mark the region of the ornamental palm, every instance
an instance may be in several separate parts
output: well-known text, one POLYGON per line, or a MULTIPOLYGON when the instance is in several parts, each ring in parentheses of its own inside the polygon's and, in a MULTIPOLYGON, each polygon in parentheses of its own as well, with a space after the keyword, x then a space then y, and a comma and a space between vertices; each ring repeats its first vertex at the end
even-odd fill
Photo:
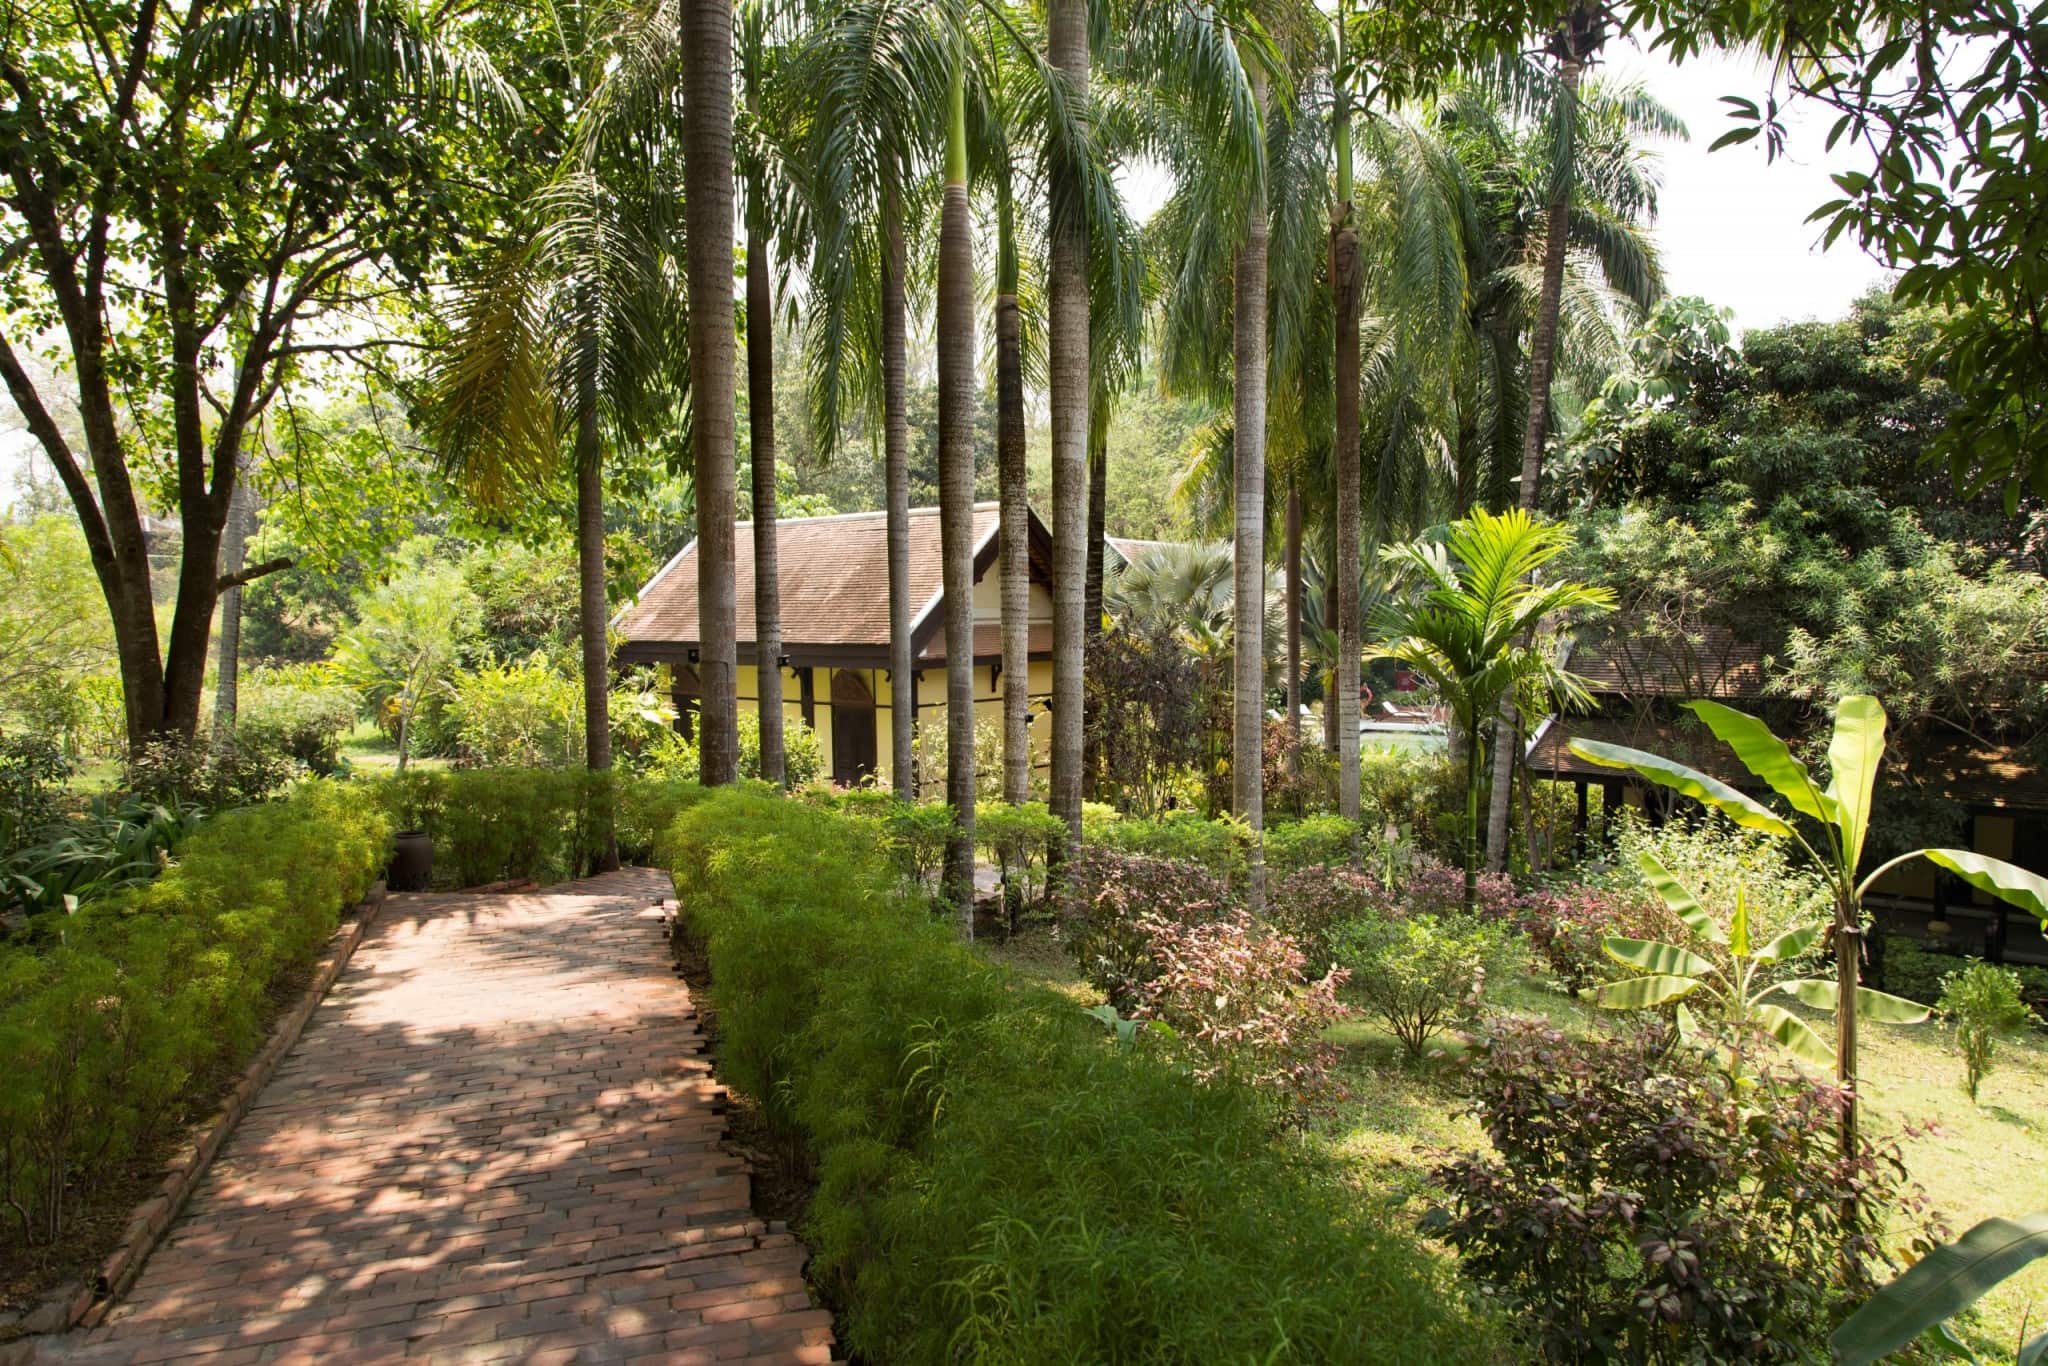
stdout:
POLYGON ((1536 634, 1545 620, 1580 609, 1611 610, 1612 591, 1575 582, 1533 583, 1533 574, 1565 549, 1568 537, 1559 525, 1537 521, 1522 509, 1497 515, 1481 510, 1451 525, 1443 542, 1422 539, 1384 548, 1382 558, 1415 590, 1386 603, 1376 615, 1377 633, 1384 642, 1376 653, 1414 669, 1431 683, 1465 742, 1465 816, 1464 885, 1467 910, 1475 909, 1478 864, 1479 782, 1486 729, 1506 698, 1550 699, 1560 706, 1582 706, 1591 702, 1583 680, 1564 669, 1536 634))
POLYGON ((946 646, 948 739, 947 796, 955 817, 946 847, 942 887, 958 908, 966 938, 973 936, 975 772, 973 674, 973 517, 975 479, 974 414, 976 399, 973 259, 968 200, 968 149, 964 54, 956 49, 949 72, 943 194, 937 291, 938 402, 943 601, 946 646))

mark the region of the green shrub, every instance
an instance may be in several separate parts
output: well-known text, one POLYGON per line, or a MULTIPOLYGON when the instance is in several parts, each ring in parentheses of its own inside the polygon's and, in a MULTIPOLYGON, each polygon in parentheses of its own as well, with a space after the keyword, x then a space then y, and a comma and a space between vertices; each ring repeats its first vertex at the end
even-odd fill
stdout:
POLYGON ((176 863, 147 886, 84 905, 78 913, 39 915, 24 940, 0 946, 0 1157, 0 1203, 12 1204, 18 1237, 40 1242, 62 1235, 68 1202, 125 1170, 131 1157, 211 1097, 215 1083, 257 1045, 273 984, 308 965, 336 924, 340 908, 362 897, 388 856, 389 824, 368 792, 354 787, 311 781, 279 801, 209 817, 185 842, 176 863))
POLYGON ((1055 927, 1085 976, 1121 1012, 1136 1008, 1143 988, 1159 971, 1144 920, 1149 916, 1189 925, 1213 921, 1235 908, 1228 886, 1216 874, 1199 864, 1086 845, 1061 868, 1054 893, 1055 927))
POLYGON ((316 776, 331 776, 340 766, 339 745, 358 717, 355 692, 327 678, 317 665, 250 671, 240 686, 235 728, 243 737, 257 737, 278 749, 316 776))
POLYGON ((1503 926, 1477 919, 1422 914, 1401 920, 1361 920, 1339 937, 1336 959, 1351 971, 1352 996, 1393 1031, 1410 1061, 1420 1061, 1430 1039, 1477 1016, 1488 979, 1511 975, 1521 955, 1519 944, 1503 926))
POLYGON ((1198 864, 1231 881, 1239 879, 1246 873, 1248 834, 1241 824, 1229 819, 1212 820, 1193 812, 1170 812, 1156 819, 1123 819, 1101 828, 1099 840, 1106 847, 1157 858, 1198 864))
POLYGON ((1895 1140, 1860 1136, 1846 1155, 1839 1144, 1840 1090, 1752 1061, 1738 1078, 1720 1069, 1705 1050, 1674 1048, 1665 1030, 1575 1039, 1533 1022, 1508 1022, 1475 1050, 1468 1073, 1474 1108, 1493 1150, 1447 1162, 1433 1174, 1448 1198, 1424 1223, 1462 1253, 1467 1270, 1527 1324, 1545 1362, 1826 1362, 1829 1329, 1886 1276, 1891 1247, 1912 1237, 1923 1254, 1932 1231, 1895 1140), (1870 1212, 1845 1220, 1844 1207, 1870 1212))
MULTIPOLYGON (((1880 987, 1889 992, 1931 1006, 1939 1003, 1945 977, 1974 960, 1957 953, 1928 948, 1919 941, 1901 936, 1887 936, 1883 941, 1880 987)), ((2048 968, 2035 965, 2015 965, 2009 968, 2020 982, 2023 1000, 2038 1011, 2048 1006, 2048 968)))
POLYGON ((1297 820, 1274 821, 1264 831, 1264 854, 1269 876, 1278 877, 1308 867, 1349 865, 1358 828, 1352 823, 1337 815, 1316 815, 1297 820))
POLYGON ((1016 805, 995 801, 976 804, 975 823, 976 842, 999 866, 1005 891, 1005 910, 1011 932, 1015 934, 1021 914, 1037 907, 1045 888, 1045 874, 1056 848, 1063 848, 1067 835, 1066 822, 1051 814, 1043 802, 1028 802, 1016 805))
POLYGON ((2033 1017, 2022 999, 2020 979, 2012 971, 1979 961, 1944 978, 1937 1009, 1954 1025, 1956 1045, 1965 1063, 1965 1089, 1973 1103, 1977 1102, 1981 1082, 1991 1069, 1999 1039, 2020 1031, 2033 1017))
MULTIPOLYGON (((644 776, 697 783, 701 777, 697 747, 689 740, 670 730, 647 744, 639 763, 644 776)), ((794 789, 814 782, 824 770, 824 758, 816 731, 798 721, 787 723, 784 731, 785 781, 794 789)), ((760 738, 758 714, 743 710, 738 717, 739 758, 738 773, 743 778, 760 778, 760 738)))
POLYGON ((553 667, 539 652, 520 663, 489 663, 451 678, 446 712, 454 730, 461 762, 475 767, 566 768, 581 763, 585 756, 582 682, 553 667))
POLYGON ((1296 941, 1305 959, 1307 973, 1319 976, 1335 964, 1338 941, 1348 927, 1361 920, 1402 914, 1393 897, 1379 880, 1346 867, 1311 865, 1270 883, 1267 906, 1268 919, 1296 941))
POLYGON ((1199 1087, 1145 1047, 1119 1047, 1067 999, 991 965, 902 892, 896 870, 874 844, 872 826, 800 804, 720 791, 681 814, 667 844, 686 923, 708 950, 726 1081, 760 1101, 770 1124, 808 1147, 820 1181, 804 1225, 817 1281, 841 1309, 848 1354, 884 1362, 1475 1361, 1497 1359, 1499 1334, 1455 1292, 1442 1264, 1360 1202, 1331 1158, 1274 1138, 1269 1108, 1240 1086, 1199 1087))
POLYGON ((578 769, 478 769, 453 771, 412 770, 374 785, 396 829, 424 831, 433 840, 436 882, 462 888, 517 878, 549 882, 587 875, 606 853, 603 842, 604 818, 615 810, 619 782, 614 774, 578 769))

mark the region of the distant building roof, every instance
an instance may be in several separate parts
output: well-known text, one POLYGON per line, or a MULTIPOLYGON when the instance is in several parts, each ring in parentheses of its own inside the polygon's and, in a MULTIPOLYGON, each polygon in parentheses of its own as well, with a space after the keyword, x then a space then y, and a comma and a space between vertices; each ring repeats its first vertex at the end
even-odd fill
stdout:
POLYGON ((1649 632, 1637 621, 1619 617, 1599 624, 1597 637, 1576 644, 1565 666, 1586 679, 1593 694, 1727 699, 1759 697, 1765 693, 1764 652, 1759 646, 1740 640, 1726 627, 1709 625, 1681 633, 1649 632))
MULTIPOLYGON (((778 521, 776 541, 783 649, 797 663, 804 654, 824 663, 885 662, 889 639, 889 589, 886 513, 877 511, 778 521)), ((614 621, 628 643, 619 651, 623 660, 673 659, 699 643, 697 541, 692 541, 656 574, 614 621)), ((909 514, 909 573, 913 650, 923 659, 943 658, 941 519, 937 508, 918 508, 909 514)), ((753 662, 754 600, 753 522, 740 522, 735 529, 735 629, 741 662, 753 662)), ((975 579, 995 562, 1000 505, 987 501, 974 506, 975 579)), ((1035 513, 1031 517, 1033 576, 1049 583, 1050 542, 1035 513)), ((975 653, 984 653, 978 630, 975 653)), ((987 653, 999 653, 999 640, 987 653)))

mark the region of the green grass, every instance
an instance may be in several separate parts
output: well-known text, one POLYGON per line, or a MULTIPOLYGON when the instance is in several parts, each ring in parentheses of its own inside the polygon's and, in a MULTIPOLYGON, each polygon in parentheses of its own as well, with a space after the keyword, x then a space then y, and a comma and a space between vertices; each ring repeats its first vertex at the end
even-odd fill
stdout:
MULTIPOLYGON (((367 776, 379 776, 397 771, 397 755, 395 743, 380 727, 368 722, 360 722, 340 743, 340 756, 352 769, 367 776)), ((445 758, 415 756, 408 763, 408 769, 444 769, 450 766, 445 758)))
MULTIPOLYGON (((1871 1026, 1864 1031, 1861 1060, 1867 1119, 1871 1132, 1900 1138, 1910 1172, 1955 1236, 1986 1217, 2048 1211, 2048 1032, 2037 1030, 2003 1044, 1974 1107, 1962 1089, 1962 1065, 1946 1029, 1933 1023, 1910 1027, 1871 1026)), ((1453 1035, 1434 1041, 1429 1059, 1409 1067, 1391 1033, 1362 1016, 1334 1027, 1327 1036, 1342 1052, 1339 1073, 1348 1096, 1341 1109, 1318 1126, 1313 1138, 1354 1165, 1362 1198, 1391 1204, 1419 1217, 1429 1194, 1428 1172, 1443 1151, 1479 1150, 1487 1143, 1479 1126, 1463 1113, 1452 1065, 1465 1044, 1453 1035)), ((1963 1335, 1988 1360, 2009 1359, 2022 1336, 2048 1329, 2048 1260, 2014 1277, 1983 1300, 1963 1335)), ((1088 1005, 1100 999, 1050 933, 1037 931, 1006 944, 983 943, 987 955, 1088 1005)), ((1492 998, 1499 1009, 1546 1018, 1565 1033, 1581 1035, 1597 1028, 1602 1011, 1529 976, 1502 983, 1492 998)))

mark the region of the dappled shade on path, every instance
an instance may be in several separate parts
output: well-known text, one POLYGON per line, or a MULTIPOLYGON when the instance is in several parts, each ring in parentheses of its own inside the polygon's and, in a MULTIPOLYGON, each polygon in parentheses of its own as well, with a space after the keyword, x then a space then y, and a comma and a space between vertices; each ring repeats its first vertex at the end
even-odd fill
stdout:
POLYGON ((427 1359, 445 1361, 829 1361, 830 1317, 813 1306, 802 1278, 803 1246, 752 1216, 745 1163, 724 1149, 724 1117, 686 988, 671 976, 654 901, 668 890, 661 874, 634 869, 535 893, 396 897, 288 1060, 254 1106, 129 1296, 101 1328, 63 1343, 63 1359, 100 1362, 427 1359))

